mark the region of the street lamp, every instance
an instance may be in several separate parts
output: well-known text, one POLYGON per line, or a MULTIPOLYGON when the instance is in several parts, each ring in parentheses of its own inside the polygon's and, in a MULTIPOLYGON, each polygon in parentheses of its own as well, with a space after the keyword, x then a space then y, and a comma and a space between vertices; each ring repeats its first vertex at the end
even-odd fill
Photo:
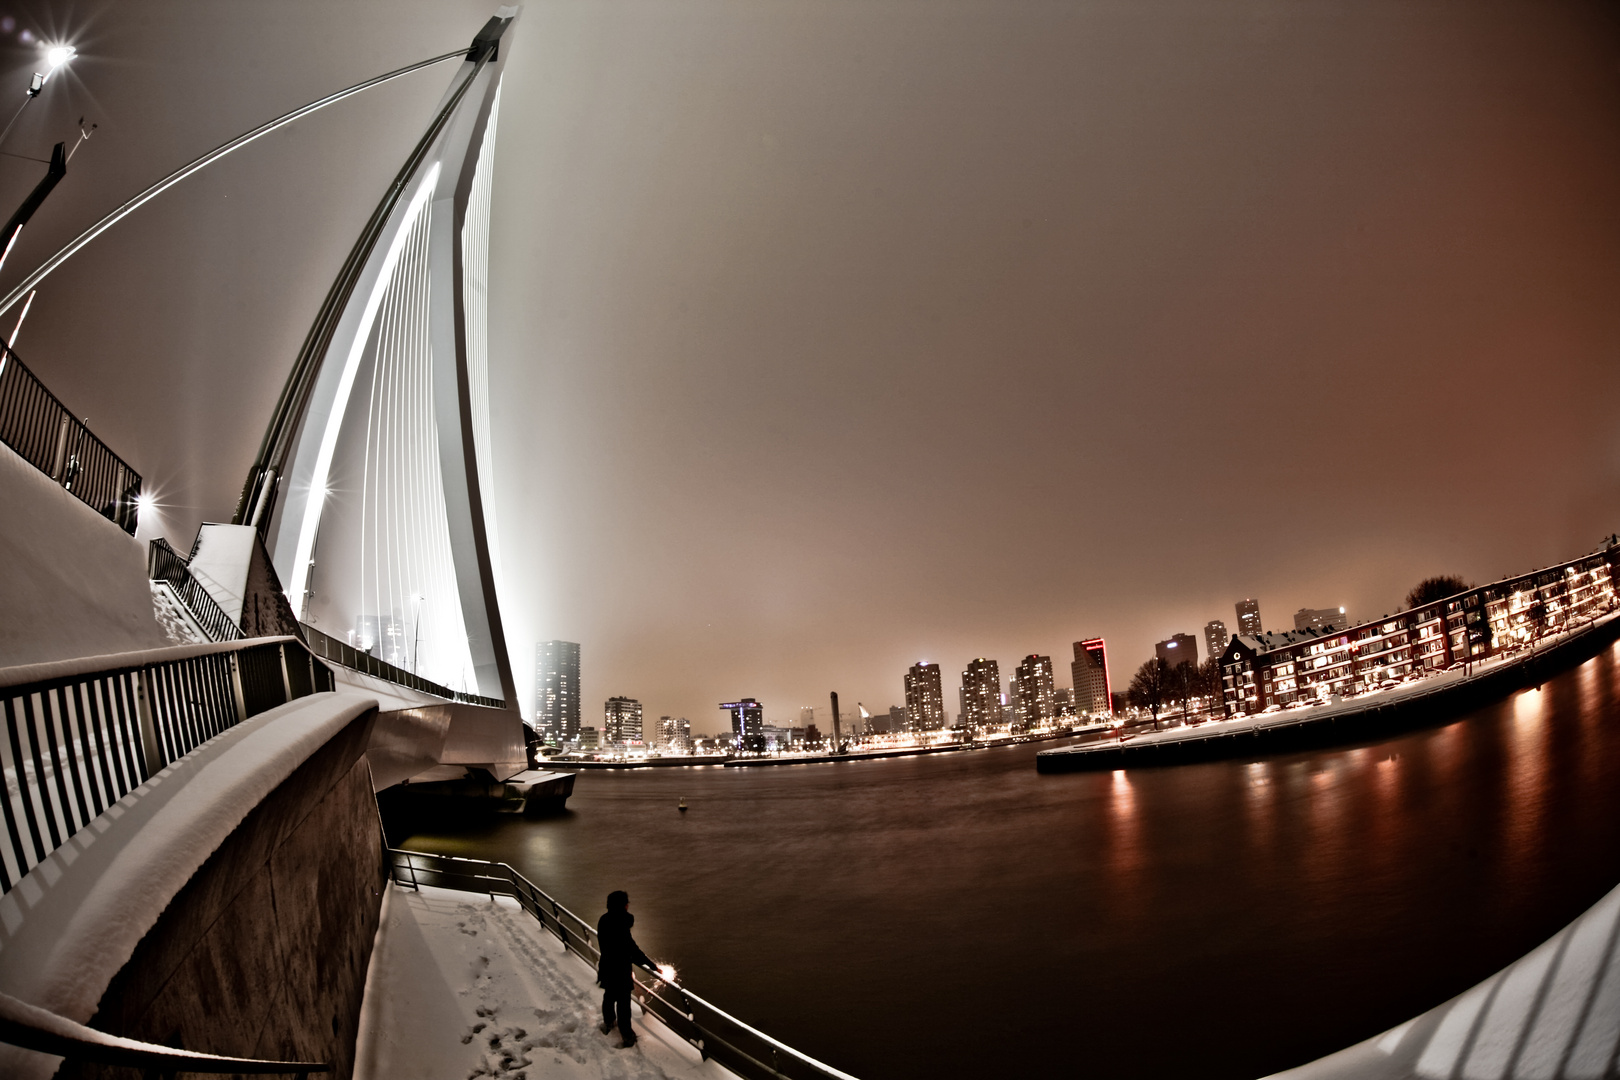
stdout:
POLYGON ((55 73, 70 62, 76 54, 76 49, 69 45, 56 45, 48 48, 45 54, 46 72, 34 72, 25 99, 4 130, 0 130, 0 144, 3 144, 6 137, 26 107, 42 90, 44 86, 55 73))

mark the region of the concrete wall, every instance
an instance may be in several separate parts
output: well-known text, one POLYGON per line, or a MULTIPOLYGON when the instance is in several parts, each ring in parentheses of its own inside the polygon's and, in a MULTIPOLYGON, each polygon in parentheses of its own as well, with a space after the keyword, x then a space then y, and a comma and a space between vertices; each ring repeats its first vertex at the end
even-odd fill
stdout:
POLYGON ((147 547, 86 506, 8 448, 0 444, 0 504, 6 525, 0 529, 0 660, 0 667, 164 647, 173 644, 156 621, 146 567, 147 547))
MULTIPOLYGON (((386 878, 381 832, 365 751, 374 712, 352 721, 254 808, 177 895, 106 990, 90 1026, 116 1034, 200 1051, 239 1056, 331 1062, 339 1080, 351 1076, 362 994, 386 878)), ((58 1077, 136 1076, 132 1071, 68 1064, 58 1077)))

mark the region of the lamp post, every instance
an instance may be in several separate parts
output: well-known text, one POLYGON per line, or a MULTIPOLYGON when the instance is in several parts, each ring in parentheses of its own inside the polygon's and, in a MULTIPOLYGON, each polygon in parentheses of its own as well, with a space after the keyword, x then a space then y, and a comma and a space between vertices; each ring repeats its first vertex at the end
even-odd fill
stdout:
MULTIPOLYGON (((64 143, 58 142, 53 149, 46 175, 17 209, 0 232, 0 267, 2 267, 24 225, 66 173, 67 157, 64 143)), ((50 48, 46 53, 46 73, 34 72, 25 100, 0 134, 1 145, 28 104, 37 97, 50 77, 72 59, 77 51, 71 46, 62 45, 50 48)))
POLYGON ((68 64, 76 54, 76 49, 68 45, 59 45, 48 48, 45 54, 46 69, 44 73, 34 72, 24 101, 3 130, 0 130, 0 144, 2 144, 28 104, 38 96, 47 82, 56 71, 68 64))

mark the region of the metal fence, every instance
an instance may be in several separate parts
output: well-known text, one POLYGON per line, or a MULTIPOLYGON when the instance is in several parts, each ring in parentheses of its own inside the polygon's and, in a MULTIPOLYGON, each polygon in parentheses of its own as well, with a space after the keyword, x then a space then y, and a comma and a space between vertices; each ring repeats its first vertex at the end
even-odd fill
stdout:
POLYGON ((0 841, 0 893, 8 892, 24 875, 129 792, 175 760, 226 729, 289 700, 334 688, 331 672, 294 639, 278 639, 100 672, 76 674, 0 689, 5 731, 0 750, 6 788, 0 806, 6 835, 0 841))
POLYGON ((137 501, 143 478, 115 454, 58 400, 4 343, 0 341, 0 440, 83 502, 133 535, 137 522, 137 501))
MULTIPOLYGON (((855 1080, 850 1075, 825 1064, 753 1028, 686 989, 634 967, 634 995, 643 1008, 699 1050, 705 1060, 710 1058, 747 1080, 855 1080)), ((413 888, 423 885, 511 897, 568 947, 594 966, 600 957, 595 929, 506 863, 389 849, 391 871, 394 881, 413 888)))
POLYGON ((360 672, 431 695, 455 701, 504 710, 507 704, 502 700, 454 690, 383 661, 367 652, 363 652, 306 624, 300 624, 311 651, 319 657, 360 672))
POLYGON ((164 538, 151 540, 149 551, 149 578, 167 583, 211 641, 216 642, 242 639, 244 635, 239 625, 229 617, 190 572, 186 558, 177 553, 164 538))

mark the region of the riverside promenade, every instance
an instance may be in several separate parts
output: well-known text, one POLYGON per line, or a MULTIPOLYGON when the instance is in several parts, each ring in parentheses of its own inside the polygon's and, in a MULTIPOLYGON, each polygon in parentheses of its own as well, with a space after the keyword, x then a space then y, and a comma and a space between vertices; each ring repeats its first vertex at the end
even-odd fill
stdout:
POLYGON ((654 1017, 634 1007, 638 1044, 622 1049, 617 1030, 606 1036, 599 1031, 601 994, 590 965, 547 932, 509 896, 488 897, 422 885, 419 891, 393 886, 388 889, 367 979, 354 1074, 356 1080, 444 1080, 455 1077, 615 1078, 619 1080, 664 1080, 668 1078, 734 1079, 736 1074, 708 1058, 654 1017))
POLYGON ((1385 690, 1375 690, 1330 703, 1301 704, 1270 713, 1206 721, 1198 725, 1134 734, 1123 741, 1110 740, 1043 751, 1036 756, 1037 771, 1050 773, 1175 764, 1302 749, 1370 739, 1453 716, 1501 698, 1523 687, 1539 685, 1548 676, 1590 658, 1620 635, 1620 609, 1537 642, 1533 647, 1455 670, 1434 673, 1385 690))

